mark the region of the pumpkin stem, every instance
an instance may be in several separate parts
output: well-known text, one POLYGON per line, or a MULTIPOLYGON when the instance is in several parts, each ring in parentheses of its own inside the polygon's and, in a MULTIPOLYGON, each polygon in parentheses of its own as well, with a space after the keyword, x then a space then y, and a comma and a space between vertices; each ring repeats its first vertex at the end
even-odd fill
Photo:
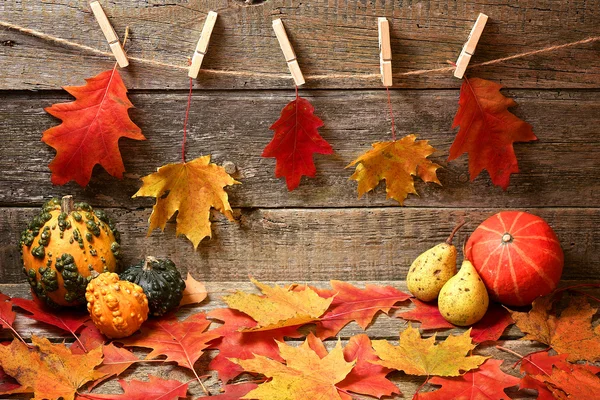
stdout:
POLYGON ((71 195, 67 195, 62 197, 61 206, 61 212, 68 214, 69 214, 73 211, 74 205, 73 196, 71 195))
POLYGON ((147 256, 144 263, 143 270, 152 270, 150 263, 153 263, 158 261, 155 257, 151 256, 147 256))
POLYGON ((466 221, 463 219, 453 230, 448 238, 445 243, 446 243, 451 246, 453 238, 460 228, 466 224, 466 221))
POLYGON ((101 274, 96 271, 96 270, 92 270, 90 274, 92 277, 92 279, 94 279, 100 275, 101 274))

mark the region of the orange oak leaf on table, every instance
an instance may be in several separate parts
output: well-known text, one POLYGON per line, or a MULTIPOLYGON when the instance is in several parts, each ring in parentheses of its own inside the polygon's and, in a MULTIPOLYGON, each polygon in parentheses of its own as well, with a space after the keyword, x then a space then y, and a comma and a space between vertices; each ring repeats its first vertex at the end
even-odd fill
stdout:
POLYGON ((350 179, 358 181, 358 196, 360 197, 377 187, 380 181, 385 180, 387 197, 396 200, 402 205, 408 194, 417 194, 414 184, 414 176, 418 176, 425 182, 434 182, 441 185, 435 173, 440 166, 427 159, 435 150, 426 140, 416 141, 416 135, 409 135, 401 139, 394 141, 373 143, 371 149, 350 163, 346 168, 356 165, 356 169, 350 179))
POLYGON ((102 348, 97 348, 86 354, 75 355, 63 344, 52 344, 46 339, 33 335, 31 348, 16 339, 8 346, 0 346, 0 363, 5 372, 16 380, 24 387, 31 388, 37 399, 55 399, 61 397, 65 400, 73 400, 76 392, 84 384, 94 379, 94 368, 102 362, 102 348))
POLYGON ((213 207, 233 222, 232 210, 228 200, 228 196, 223 188, 229 185, 240 184, 227 173, 223 167, 210 163, 210 155, 201 157, 188 162, 168 164, 161 167, 156 172, 142 178, 143 185, 132 197, 156 197, 156 202, 149 220, 148 236, 154 229, 159 228, 164 231, 167 221, 178 211, 176 219, 177 225, 176 234, 186 236, 196 249, 202 239, 212 236, 210 218, 210 211, 213 207))
POLYGON ((463 373, 476 368, 484 362, 489 357, 479 356, 467 356, 467 354, 477 346, 471 342, 469 330, 460 335, 450 336, 444 341, 436 344, 434 336, 422 340, 418 330, 409 325, 400 335, 399 346, 394 346, 386 340, 376 340, 372 342, 376 355, 382 360, 375 363, 385 367, 403 371, 407 374, 429 376, 457 376, 463 373))
POLYGON ((301 97, 296 93, 296 99, 286 105, 283 109, 280 118, 269 128, 275 132, 273 138, 263 151, 262 157, 271 158, 276 158, 275 177, 285 177, 288 190, 292 191, 298 187, 302 176, 315 177, 316 169, 313 159, 313 153, 326 154, 332 154, 333 150, 329 143, 319 135, 318 128, 323 126, 323 121, 314 114, 314 108, 309 101, 301 97))
MULTIPOLYGON (((350 392, 380 398, 383 396, 389 396, 400 393, 398 387, 386 378, 386 375, 393 371, 372 362, 379 360, 372 348, 371 341, 367 335, 363 334, 359 334, 350 338, 347 344, 343 349, 344 359, 349 362, 356 361, 355 365, 348 375, 340 382, 336 384, 342 398, 352 398, 344 392, 350 392)), ((311 333, 307 337, 309 346, 320 358, 324 358, 328 353, 322 341, 311 333)))
POLYGON ((468 372, 461 376, 455 377, 433 377, 427 381, 433 385, 440 385, 441 389, 431 392, 415 394, 414 400, 444 400, 453 399, 486 400, 490 399, 499 400, 510 400, 510 397, 506 394, 504 390, 519 384, 519 378, 504 373, 499 367, 503 362, 502 360, 488 359, 476 369, 468 372))
POLYGON ((254 279, 250 280, 262 291, 263 295, 243 292, 239 291, 222 299, 231 308, 242 312, 253 318, 258 324, 254 327, 245 329, 242 331, 260 331, 306 324, 318 320, 325 312, 333 301, 333 297, 326 298, 320 297, 316 291, 307 286, 293 285, 289 287, 281 287, 276 285, 272 287, 261 283, 254 279))
POLYGON ((229 360, 229 358, 248 359, 252 358, 256 355, 264 356, 277 361, 284 361, 279 354, 279 349, 276 341, 282 342, 285 337, 292 338, 297 338, 305 336, 297 331, 298 326, 293 326, 253 332, 242 332, 241 330, 256 327, 257 322, 247 315, 239 311, 227 308, 213 310, 208 313, 208 317, 216 320, 223 321, 223 325, 211 331, 222 336, 210 343, 210 348, 218 349, 219 353, 210 361, 209 369, 217 371, 220 379, 225 383, 242 373, 244 369, 239 365, 229 360))
POLYGON ((60 125, 50 128, 43 133, 42 140, 57 151, 56 156, 49 166, 52 173, 51 180, 54 185, 62 185, 74 179, 80 186, 85 186, 89 183, 94 165, 99 164, 111 175, 121 179, 125 169, 118 146, 119 138, 124 137, 136 140, 145 140, 139 127, 132 122, 127 111, 134 106, 127 97, 127 90, 116 68, 101 73, 92 78, 86 79, 86 85, 63 87, 66 91, 75 97, 74 102, 54 104, 44 110, 62 121, 60 125))
POLYGON ((322 339, 336 336, 341 329, 351 321, 356 321, 365 330, 378 312, 388 313, 395 304, 409 299, 411 296, 391 286, 383 286, 367 284, 363 290, 346 282, 331 280, 331 289, 313 289, 323 298, 334 298, 326 313, 316 323, 317 336, 322 339))
POLYGON ((567 361, 577 361, 582 360, 594 362, 600 361, 600 326, 592 327, 592 318, 597 312, 597 308, 592 308, 586 298, 582 296, 570 296, 568 306, 557 316, 552 310, 555 296, 549 295, 537 299, 533 302, 532 309, 528 312, 511 311, 511 315, 519 329, 527 335, 522 340, 534 340, 549 345, 559 354, 567 354, 567 361))
POLYGON ((338 400, 345 400, 350 398, 344 393, 340 393, 336 385, 346 378, 356 363, 356 361, 349 362, 345 360, 341 344, 339 341, 334 349, 322 357, 310 347, 308 338, 302 345, 295 347, 282 342, 277 342, 281 357, 285 360, 285 364, 263 356, 257 356, 251 359, 244 360, 232 358, 231 361, 239 364, 246 371, 264 375, 271 380, 261 384, 255 389, 245 395, 242 399, 272 400, 278 399, 295 400, 317 399, 338 400))
POLYGON ((505 191, 509 184, 511 174, 519 172, 517 161, 513 147, 514 142, 527 142, 537 140, 530 125, 509 112, 508 108, 515 106, 517 102, 500 94, 501 85, 490 81, 478 78, 469 79, 465 77, 460 91, 459 108, 453 122, 452 128, 461 127, 450 149, 448 161, 452 161, 467 152, 469 156, 469 171, 472 182, 484 169, 488 171, 493 184, 502 187, 505 191))
POLYGON ((180 398, 187 398, 187 394, 188 384, 180 382, 176 380, 165 380, 149 374, 149 381, 132 380, 128 382, 123 380, 118 381, 124 392, 123 394, 83 394, 79 396, 82 398, 96 400, 176 400, 180 398))
POLYGON ((114 340, 128 347, 140 347, 153 349, 146 357, 147 361, 162 355, 166 356, 165 362, 176 362, 179 366, 190 369, 195 373, 194 365, 208 346, 208 342, 221 336, 211 331, 206 331, 210 323, 202 312, 188 316, 185 320, 180 321, 173 315, 157 319, 150 319, 143 324, 139 333, 127 338, 114 340))
POLYGON ((13 298, 13 304, 18 307, 32 314, 23 314, 29 318, 52 325, 72 334, 78 342, 79 339, 76 333, 90 318, 89 313, 72 310, 65 311, 63 310, 50 310, 43 306, 38 299, 32 300, 20 298, 13 298))
MULTIPOLYGON (((472 340, 476 343, 482 343, 488 341, 495 341, 499 339, 506 328, 510 325, 514 323, 508 311, 504 308, 497 304, 491 304, 483 318, 472 326, 471 335, 472 340)), ((445 320, 439 311, 437 304, 433 303, 426 303, 416 299, 411 299, 416 308, 409 311, 398 314, 397 317, 407 320, 421 322, 420 328, 425 330, 454 328, 455 326, 445 320)))
POLYGON ((204 284, 198 281, 188 272, 187 279, 186 277, 185 284, 186 286, 184 290, 182 299, 179 304, 179 306, 201 303, 207 296, 207 292, 206 288, 204 284))

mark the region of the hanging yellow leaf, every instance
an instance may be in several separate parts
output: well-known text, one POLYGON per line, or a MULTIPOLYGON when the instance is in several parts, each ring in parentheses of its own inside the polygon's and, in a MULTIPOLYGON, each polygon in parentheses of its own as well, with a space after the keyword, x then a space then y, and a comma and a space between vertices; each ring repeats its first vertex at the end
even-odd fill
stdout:
POLYGON ((346 168, 356 165, 356 169, 350 179, 358 181, 358 193, 359 197, 372 190, 378 185, 381 180, 385 180, 387 197, 397 201, 402 205, 409 193, 417 194, 414 185, 414 176, 418 176, 425 182, 434 182, 441 185, 436 174, 436 170, 441 167, 426 158, 436 150, 425 141, 416 141, 416 135, 409 135, 401 139, 394 141, 373 143, 371 149, 349 164, 346 168))
POLYGON ((65 400, 73 400, 78 389, 87 382, 92 381, 96 377, 94 368, 102 363, 102 346, 98 347, 85 354, 72 354, 71 350, 63 344, 52 344, 46 339, 33 335, 31 339, 33 346, 29 347, 16 338, 9 346, 0 346, 0 364, 6 373, 13 377, 24 387, 31 388, 34 393, 36 399, 54 399, 61 398, 65 400))
POLYGON ((477 346, 471 342, 470 329, 462 334, 455 336, 449 336, 445 341, 438 344, 435 343, 435 336, 426 339, 422 339, 418 330, 409 325, 406 330, 400 333, 399 346, 394 346, 385 340, 378 340, 372 341, 376 354, 382 361, 376 363, 388 368, 404 371, 407 374, 429 376, 458 376, 481 365, 489 357, 479 356, 466 356, 467 353, 477 346))
POLYGON ((291 346, 281 342, 277 342, 281 357, 285 360, 286 364, 261 356, 244 360, 231 358, 231 361, 240 365, 245 371, 262 374, 272 379, 245 395, 241 399, 276 400, 294 400, 317 399, 340 400, 347 397, 342 397, 336 387, 336 383, 341 382, 348 375, 357 361, 346 362, 340 341, 333 350, 322 358, 311 348, 308 339, 300 347, 291 346))
POLYGON ((142 178, 143 185, 133 197, 143 196, 156 198, 156 202, 149 220, 148 236, 156 228, 164 229, 167 222, 178 210, 176 235, 185 235, 193 244, 196 249, 202 238, 211 237, 210 209, 215 208, 232 221, 233 217, 227 194, 223 189, 227 185, 239 184, 222 167, 210 163, 210 154, 185 163, 168 164, 161 167, 156 172, 142 178))
POLYGON ((251 279, 254 284, 261 290, 264 296, 239 291, 223 298, 229 307, 247 314, 257 322, 258 326, 243 331, 260 331, 305 324, 316 320, 323 315, 335 297, 323 298, 308 286, 300 288, 294 286, 285 288, 276 285, 272 287, 251 279))

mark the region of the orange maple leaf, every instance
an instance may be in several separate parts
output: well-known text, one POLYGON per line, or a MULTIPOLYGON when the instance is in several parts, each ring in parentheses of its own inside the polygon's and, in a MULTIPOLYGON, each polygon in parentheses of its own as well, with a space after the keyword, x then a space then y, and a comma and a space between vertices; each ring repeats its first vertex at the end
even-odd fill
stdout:
POLYGON ((582 296, 576 296, 570 297, 568 306, 558 315, 551 312, 555 298, 552 294, 535 300, 530 312, 521 312, 511 311, 511 315, 517 326, 526 336, 521 340, 534 340, 549 345, 559 354, 567 354, 567 360, 572 361, 584 360, 593 362, 600 361, 600 326, 592 327, 592 318, 597 312, 597 308, 592 308, 588 301, 582 296))
POLYGON ((36 399, 50 399, 63 398, 63 400, 73 400, 76 392, 84 384, 94 379, 94 368, 102 362, 102 348, 97 348, 85 354, 75 355, 63 344, 52 344, 47 339, 38 337, 34 335, 31 339, 34 346, 30 347, 16 339, 8 346, 0 346, 0 363, 5 372, 14 378, 24 387, 32 388, 36 399))
POLYGON ((469 169, 471 182, 485 169, 489 173, 493 184, 502 187, 505 191, 509 184, 510 174, 519 172, 517 161, 513 147, 513 142, 527 142, 537 140, 530 125, 509 112, 508 108, 517 105, 514 100, 505 97, 499 92, 502 86, 494 82, 478 78, 469 79, 465 77, 460 91, 459 108, 453 122, 452 128, 461 127, 450 149, 448 161, 454 160, 466 152, 469 156, 469 169))
POLYGON ((148 236, 156 228, 164 229, 168 220, 178 211, 176 235, 186 235, 196 249, 202 239, 212 236, 210 218, 210 208, 215 208, 223 214, 231 221, 233 221, 232 209, 228 201, 228 195, 222 188, 227 185, 240 184, 227 173, 223 167, 210 163, 210 155, 201 157, 188 162, 168 164, 161 167, 155 173, 142 177, 143 185, 133 196, 134 198, 139 196, 156 197, 156 202, 149 220, 148 236))
POLYGON ((385 367, 403 371, 407 374, 429 376, 433 375, 440 376, 457 376, 465 372, 476 368, 484 362, 489 357, 465 355, 477 346, 471 342, 470 329, 462 334, 455 336, 450 336, 443 342, 436 344, 435 335, 426 339, 422 339, 418 330, 414 328, 409 324, 406 330, 400 333, 400 342, 398 346, 394 346, 386 340, 376 340, 372 342, 377 356, 382 360, 375 363, 385 367))
POLYGON ((145 140, 139 127, 132 122, 127 111, 134 106, 127 97, 127 91, 117 68, 103 72, 92 78, 86 79, 86 85, 65 87, 66 91, 75 97, 74 102, 54 104, 44 110, 51 115, 62 120, 61 124, 43 132, 42 141, 57 150, 56 156, 49 166, 52 173, 51 180, 53 184, 62 185, 74 179, 82 187, 89 183, 94 165, 99 164, 111 175, 121 179, 125 169, 118 146, 118 141, 122 137, 138 140, 145 140))
POLYGON ((425 141, 416 141, 416 135, 409 135, 401 139, 394 141, 373 143, 371 149, 350 163, 346 168, 356 165, 356 169, 350 179, 358 181, 358 196, 360 197, 377 186, 381 180, 386 180, 386 188, 387 198, 392 198, 402 205, 409 193, 417 194, 414 184, 413 176, 418 176, 425 182, 434 182, 441 185, 435 172, 440 166, 426 159, 436 150, 425 141))
POLYGON ((340 400, 349 398, 347 396, 342 397, 338 391, 336 384, 344 380, 356 364, 355 360, 350 362, 345 360, 340 340, 331 352, 321 357, 311 348, 308 338, 301 346, 295 347, 282 342, 277 342, 281 356, 285 360, 286 364, 261 356, 244 360, 232 358, 230 360, 240 365, 245 371, 262 374, 271 379, 245 395, 242 399, 272 400, 277 399, 296 400, 317 399, 340 400))

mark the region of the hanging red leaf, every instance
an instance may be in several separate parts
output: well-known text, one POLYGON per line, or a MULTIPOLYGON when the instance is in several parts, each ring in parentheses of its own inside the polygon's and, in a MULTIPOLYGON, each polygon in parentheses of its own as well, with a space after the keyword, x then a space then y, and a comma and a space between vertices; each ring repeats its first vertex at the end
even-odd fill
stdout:
POLYGON ((507 110, 516 105, 515 101, 500 94, 501 85, 490 81, 478 78, 469 79, 465 77, 460 91, 459 108, 454 120, 452 128, 461 127, 450 149, 448 160, 454 160, 464 153, 468 153, 470 178, 474 180, 485 168, 489 173, 493 184, 502 187, 505 191, 509 185, 510 175, 519 171, 513 147, 513 142, 529 142, 537 139, 533 132, 531 125, 523 121, 507 110))
POLYGON ((511 398, 504 392, 504 389, 515 386, 519 383, 519 378, 506 374, 499 368, 503 361, 501 360, 488 359, 478 369, 470 371, 461 376, 455 377, 434 377, 429 379, 429 383, 435 385, 442 385, 441 389, 433 392, 423 393, 419 393, 413 398, 420 400, 474 399, 495 399, 499 400, 511 398))
POLYGON ((149 374, 149 381, 132 380, 128 382, 123 380, 118 381, 124 392, 123 394, 80 394, 79 397, 95 400, 176 400, 180 398, 187 398, 187 392, 188 384, 180 382, 176 380, 165 380, 149 374))
POLYGON ((62 185, 74 179, 82 187, 89 183, 94 165, 99 164, 111 175, 121 179, 124 171, 124 167, 117 141, 122 137, 138 140, 145 140, 139 127, 132 122, 127 111, 134 106, 127 97, 127 90, 116 68, 101 73, 92 78, 86 79, 86 85, 65 87, 66 91, 75 97, 74 102, 54 104, 44 110, 62 121, 60 125, 50 128, 43 133, 42 141, 57 150, 56 156, 49 166, 52 173, 51 179, 53 184, 62 185))
POLYGON ((47 310, 37 301, 20 298, 13 298, 13 304, 18 307, 32 314, 24 314, 26 317, 52 325, 72 334, 78 341, 79 339, 76 334, 76 333, 90 317, 87 312, 80 312, 72 310, 67 311, 47 310))
POLYGON ((286 177, 287 188, 291 191, 297 188, 303 175, 313 177, 317 174, 313 159, 313 153, 326 154, 332 154, 333 150, 329 143, 319 135, 318 128, 323 127, 323 121, 314 114, 314 108, 309 101, 301 97, 296 93, 296 99, 289 103, 283 108, 280 118, 269 128, 275 132, 273 139, 264 149, 261 157, 276 158, 275 177, 286 177))
POLYGON ((211 342, 210 348, 219 349, 219 354, 212 359, 209 365, 209 369, 217 371, 220 379, 225 383, 243 372, 243 367, 229 360, 229 358, 236 358, 244 360, 254 358, 254 355, 261 355, 277 361, 282 361, 276 341, 283 342, 284 337, 297 338, 304 336, 297 331, 297 326, 288 327, 256 332, 240 332, 241 329, 254 328, 258 323, 244 313, 228 308, 212 310, 207 316, 224 322, 224 325, 211 331, 223 337, 211 342))
POLYGON ((411 310, 395 315, 399 318, 411 321, 417 321, 421 323, 420 328, 424 330, 441 329, 445 329, 454 328, 455 326, 444 319, 440 312, 436 303, 426 303, 414 298, 410 301, 415 305, 415 308, 411 310))
POLYGON ((381 311, 388 313, 395 304, 409 299, 411 295, 405 293, 391 286, 382 286, 367 284, 364 290, 345 282, 333 280, 329 283, 333 286, 331 290, 317 289, 313 288, 321 297, 328 298, 335 296, 326 313, 316 322, 317 336, 322 339, 336 336, 339 331, 351 321, 355 321, 365 330, 378 312, 381 311))
POLYGON ((173 315, 159 319, 151 319, 142 325, 140 333, 127 338, 116 340, 126 346, 144 347, 152 349, 145 359, 153 359, 161 355, 166 355, 166 361, 176 362, 180 366, 194 370, 193 365, 200 357, 208 346, 208 342, 221 336, 213 331, 205 332, 210 323, 202 312, 190 316, 181 322, 173 315))

